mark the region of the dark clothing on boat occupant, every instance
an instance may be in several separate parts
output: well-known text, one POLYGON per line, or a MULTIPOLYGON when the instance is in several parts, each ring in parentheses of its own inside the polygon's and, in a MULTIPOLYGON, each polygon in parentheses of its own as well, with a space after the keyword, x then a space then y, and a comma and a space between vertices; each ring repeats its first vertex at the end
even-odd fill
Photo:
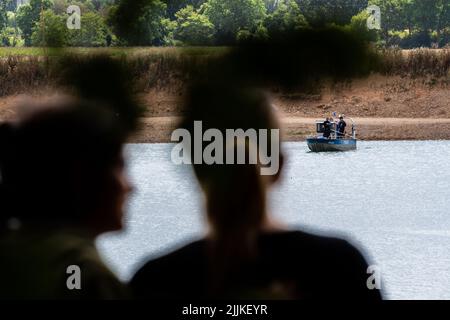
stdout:
POLYGON ((325 138, 329 138, 331 133, 331 124, 329 120, 325 120, 323 124, 324 128, 323 137, 325 138))
POLYGON ((338 123, 337 127, 338 135, 339 137, 343 137, 345 133, 346 123, 342 118, 338 123))
POLYGON ((210 267, 215 264, 211 256, 211 240, 205 239, 191 243, 165 256, 148 261, 135 275, 129 285, 137 298, 146 299, 194 299, 217 298, 248 299, 316 299, 381 300, 380 290, 368 290, 367 279, 371 275, 367 273, 368 266, 362 254, 345 240, 314 235, 298 231, 286 232, 260 233, 256 245, 256 256, 244 260, 236 259, 228 259, 232 266, 223 277, 224 286, 220 293, 212 294, 210 290, 211 282, 215 275, 210 267))

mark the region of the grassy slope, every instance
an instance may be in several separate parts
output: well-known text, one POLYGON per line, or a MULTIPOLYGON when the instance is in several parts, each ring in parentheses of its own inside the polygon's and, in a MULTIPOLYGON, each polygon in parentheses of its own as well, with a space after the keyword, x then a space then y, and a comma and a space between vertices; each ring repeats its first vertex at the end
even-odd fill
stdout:
POLYGON ((0 47, 0 57, 15 56, 36 56, 59 55, 66 53, 75 54, 108 54, 114 56, 129 55, 133 56, 138 55, 140 56, 145 55, 175 55, 179 54, 200 55, 207 55, 220 53, 226 51, 226 47, 137 47, 127 48, 123 47, 105 48, 76 48, 60 49, 52 48, 24 47, 20 48, 0 47))

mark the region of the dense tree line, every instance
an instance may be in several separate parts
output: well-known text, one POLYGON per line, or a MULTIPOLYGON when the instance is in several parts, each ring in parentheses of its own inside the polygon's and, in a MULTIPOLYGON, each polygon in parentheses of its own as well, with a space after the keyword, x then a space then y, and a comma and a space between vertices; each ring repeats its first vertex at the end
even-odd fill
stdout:
POLYGON ((256 0, 61 0, 0 0, 0 44, 4 46, 78 46, 95 47, 117 45, 161 46, 166 45, 227 45, 251 38, 271 38, 281 32, 333 24, 355 30, 367 39, 383 46, 397 45, 406 48, 424 46, 434 46, 443 47, 449 43, 450 35, 450 1, 445 0, 256 0), (370 5, 377 5, 381 11, 381 30, 369 30, 366 23, 369 15, 366 9, 370 5), (67 27, 67 20, 81 18, 81 29, 71 29, 67 27), (80 17, 76 17, 76 13, 66 11, 70 5, 77 5, 81 11, 80 17))

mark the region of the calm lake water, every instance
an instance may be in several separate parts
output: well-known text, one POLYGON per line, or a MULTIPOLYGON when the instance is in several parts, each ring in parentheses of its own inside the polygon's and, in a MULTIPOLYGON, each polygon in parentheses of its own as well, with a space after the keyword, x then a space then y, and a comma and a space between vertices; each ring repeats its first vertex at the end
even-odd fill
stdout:
MULTIPOLYGON (((293 142, 284 144, 287 161, 282 181, 271 193, 271 212, 290 227, 321 233, 343 236, 364 250, 370 263, 375 264, 381 269, 383 295, 390 299, 450 299, 450 172, 448 164, 450 159, 450 141, 401 141, 397 142, 359 142, 358 151, 342 153, 309 153, 304 142, 293 142)), ((204 229, 201 194, 189 167, 173 165, 170 159, 171 144, 132 144, 127 146, 130 177, 137 189, 130 202, 125 232, 108 234, 99 238, 98 247, 109 266, 124 280, 128 280, 143 260, 201 236, 204 229)))

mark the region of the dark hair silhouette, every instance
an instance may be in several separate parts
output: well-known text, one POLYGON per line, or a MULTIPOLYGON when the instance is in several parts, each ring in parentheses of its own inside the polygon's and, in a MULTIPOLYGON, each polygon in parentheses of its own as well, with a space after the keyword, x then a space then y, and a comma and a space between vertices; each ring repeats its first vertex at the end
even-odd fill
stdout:
MULTIPOLYGON (((257 164, 193 164, 194 170, 206 197, 206 206, 207 216, 211 229, 211 255, 212 271, 210 284, 213 291, 220 291, 228 275, 240 268, 242 264, 254 258, 257 254, 257 239, 263 228, 267 226, 266 205, 266 189, 269 181, 277 177, 261 176, 259 160, 257 164)), ((272 106, 267 95, 263 91, 256 88, 247 87, 244 83, 228 83, 217 81, 215 82, 203 82, 193 85, 186 100, 185 113, 181 126, 194 134, 193 121, 202 121, 203 131, 213 128, 220 130, 225 138, 226 129, 256 129, 280 129, 272 106)), ((226 148, 232 148, 237 149, 239 143, 245 143, 246 158, 251 147, 250 143, 256 144, 257 150, 260 151, 261 141, 247 141, 236 141, 231 145, 224 144, 223 154, 226 154, 226 148)), ((270 148, 270 131, 266 145, 270 148)))
POLYGON ((117 125, 114 115, 105 108, 101 108, 82 101, 61 102, 58 107, 38 112, 22 122, 15 124, 3 125, 0 133, 1 141, 0 165, 2 177, 2 216, 3 220, 13 217, 39 225, 75 223, 80 224, 86 221, 94 209, 105 188, 107 174, 111 167, 119 163, 122 145, 125 141, 126 137, 117 125))
POLYGON ((68 78, 63 79, 67 90, 65 94, 41 103, 28 102, 26 106, 32 112, 13 123, 3 124, 0 128, 0 261, 0 272, 10 275, 8 279, 1 284, 0 297, 11 299, 104 299, 128 297, 128 290, 103 263, 94 245, 95 237, 104 232, 123 229, 124 204, 131 189, 125 174, 122 147, 137 125, 138 105, 126 85, 122 84, 123 78, 122 67, 111 58, 95 57, 69 66, 65 71, 68 78), (66 280, 69 265, 82 268, 82 290, 69 290, 66 280))
MULTIPOLYGON (((137 120, 140 109, 129 87, 122 82, 127 70, 119 63, 107 57, 98 56, 78 61, 69 58, 65 61, 68 66, 63 71, 64 77, 62 82, 71 94, 49 103, 35 106, 38 110, 27 117, 15 123, 3 124, 0 131, 0 175, 1 219, 3 223, 13 216, 36 225, 82 224, 92 217, 92 213, 100 202, 107 203, 105 192, 114 187, 110 180, 112 167, 122 165, 121 150, 129 135, 137 126, 137 120)), ((105 229, 115 228, 106 221, 103 221, 105 229)))

